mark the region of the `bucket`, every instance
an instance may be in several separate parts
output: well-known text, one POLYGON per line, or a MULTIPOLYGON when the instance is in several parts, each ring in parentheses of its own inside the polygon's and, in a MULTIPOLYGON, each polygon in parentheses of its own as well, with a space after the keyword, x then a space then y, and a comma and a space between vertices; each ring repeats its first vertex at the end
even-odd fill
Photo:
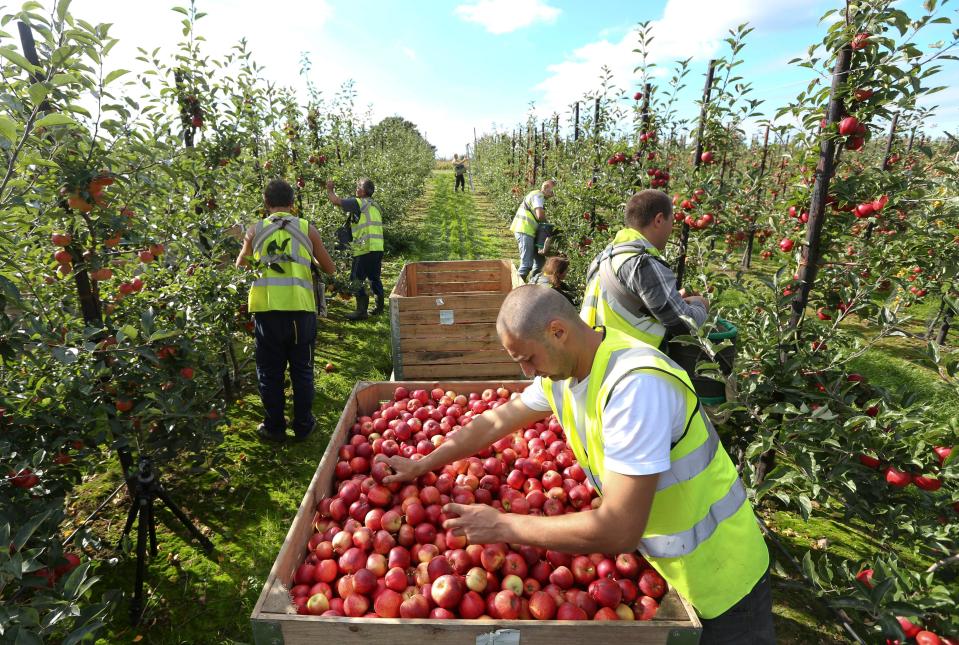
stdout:
POLYGON ((718 364, 722 375, 729 376, 732 372, 736 355, 738 330, 731 322, 723 319, 716 319, 716 329, 707 335, 710 341, 717 344, 724 341, 732 341, 731 345, 720 350, 713 360, 699 345, 679 344, 670 344, 668 354, 679 366, 686 370, 696 391, 704 405, 718 405, 726 401, 725 388, 725 381, 694 374, 697 362, 714 362, 718 364))

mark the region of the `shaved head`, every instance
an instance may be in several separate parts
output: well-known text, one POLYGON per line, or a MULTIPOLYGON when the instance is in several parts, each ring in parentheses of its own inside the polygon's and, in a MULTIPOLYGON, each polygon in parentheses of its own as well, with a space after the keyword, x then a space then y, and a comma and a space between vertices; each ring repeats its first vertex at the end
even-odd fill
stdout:
POLYGON ((509 293, 504 300, 497 319, 497 331, 501 336, 505 334, 518 338, 533 340, 540 340, 545 338, 550 321, 560 320, 569 325, 583 324, 580 319, 576 310, 570 302, 556 290, 548 286, 531 284, 518 287, 509 293))

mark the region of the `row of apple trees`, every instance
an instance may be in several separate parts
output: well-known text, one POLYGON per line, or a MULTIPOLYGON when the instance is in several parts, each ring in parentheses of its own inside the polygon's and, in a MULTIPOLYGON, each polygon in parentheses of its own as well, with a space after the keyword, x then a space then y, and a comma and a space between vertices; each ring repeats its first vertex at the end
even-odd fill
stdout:
MULTIPOLYGON (((822 550, 803 550, 795 563, 816 593, 867 639, 904 637, 901 616, 943 635, 959 635, 954 564, 925 569, 959 551, 959 465, 955 455, 959 426, 931 423, 922 402, 874 386, 845 365, 890 335, 912 335, 924 343, 928 323, 935 335, 956 305, 959 264, 959 197, 954 142, 930 136, 931 113, 924 108, 941 88, 955 38, 921 49, 915 36, 950 19, 931 1, 914 17, 887 0, 871 0, 825 16, 825 36, 792 64, 810 69, 813 80, 790 104, 777 109, 753 98, 754 87, 739 73, 750 29, 745 25, 729 32, 723 57, 711 62, 695 118, 681 118, 679 94, 696 78, 687 59, 661 75, 646 54, 654 34, 648 23, 637 28, 637 51, 642 59, 635 79, 615 79, 605 72, 597 89, 572 107, 560 131, 558 116, 539 123, 533 114, 514 131, 486 133, 477 143, 475 170, 500 212, 511 215, 530 187, 552 177, 559 183, 546 209, 572 265, 567 281, 581 289, 588 264, 622 226, 623 204, 636 189, 658 188, 672 196, 676 223, 668 255, 684 268, 683 284, 715 300, 714 311, 738 326, 738 356, 734 375, 728 379, 729 401, 718 410, 727 447, 739 461, 757 504, 850 523, 874 534, 878 544, 897 544, 897 549, 877 549, 861 562, 849 562, 822 550), (910 317, 912 306, 929 301, 936 320, 910 317), (745 131, 746 122, 764 124, 758 133, 745 131)), ((930 343, 930 363, 951 364, 955 384, 950 348, 930 343)), ((795 571, 786 558, 781 571, 795 571)))
POLYGON ((76 642, 102 626, 117 597, 96 586, 96 536, 82 530, 64 547, 65 500, 93 466, 121 450, 167 463, 180 475, 219 466, 225 404, 236 392, 251 349, 251 323, 244 310, 250 274, 232 267, 245 228, 262 215, 262 189, 271 178, 284 177, 297 187, 297 212, 310 219, 327 238, 343 218, 326 201, 325 180, 334 178, 341 193, 351 194, 357 177, 372 177, 389 223, 400 219, 421 191, 432 166, 433 150, 412 124, 396 117, 375 124, 355 110, 351 86, 328 100, 311 86, 305 101, 270 82, 243 41, 220 59, 206 55, 195 24, 204 15, 193 7, 172 9, 183 15, 182 39, 173 52, 140 50, 137 75, 111 65, 108 52, 117 44, 106 24, 94 25, 70 14, 66 0, 49 7, 33 1, 0 19, 0 69, 4 79, 0 112, 0 415, 0 543, 10 546, 0 551, 0 643, 76 642))

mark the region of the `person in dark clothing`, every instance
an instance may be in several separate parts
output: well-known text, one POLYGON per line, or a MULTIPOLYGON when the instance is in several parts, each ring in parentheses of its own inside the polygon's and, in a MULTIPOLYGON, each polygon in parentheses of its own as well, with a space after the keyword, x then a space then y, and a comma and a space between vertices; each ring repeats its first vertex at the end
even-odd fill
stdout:
POLYGON ((532 279, 531 284, 538 284, 552 287, 565 297, 573 306, 578 306, 572 289, 565 283, 565 279, 569 266, 569 261, 566 257, 558 256, 547 258, 542 273, 536 274, 532 279))
POLYGON ((381 278, 381 271, 384 246, 382 212, 380 208, 372 198, 375 189, 373 181, 367 178, 361 178, 356 185, 355 198, 341 198, 336 195, 333 181, 326 182, 329 201, 351 215, 351 227, 353 260, 351 270, 351 282, 356 298, 356 311, 346 316, 351 321, 361 320, 368 317, 369 297, 365 289, 365 282, 369 280, 371 290, 376 298, 376 304, 372 314, 377 315, 384 311, 384 290, 381 278))
POLYGON ((248 309, 254 317, 256 373, 265 417, 257 432, 262 439, 279 442, 286 440, 284 376, 288 364, 293 389, 294 411, 292 425, 296 439, 302 440, 309 436, 315 425, 312 407, 314 392, 313 351, 316 334, 316 306, 310 268, 317 263, 325 273, 332 275, 336 267, 324 246, 318 231, 304 219, 291 215, 294 193, 290 184, 280 179, 271 181, 263 194, 268 215, 247 230, 236 264, 238 268, 248 266, 251 258, 256 262, 258 275, 249 292, 248 309))
POLYGON ((453 162, 455 178, 454 193, 461 187, 465 193, 466 188, 465 179, 466 167, 465 158, 461 159, 458 154, 454 154, 453 162))

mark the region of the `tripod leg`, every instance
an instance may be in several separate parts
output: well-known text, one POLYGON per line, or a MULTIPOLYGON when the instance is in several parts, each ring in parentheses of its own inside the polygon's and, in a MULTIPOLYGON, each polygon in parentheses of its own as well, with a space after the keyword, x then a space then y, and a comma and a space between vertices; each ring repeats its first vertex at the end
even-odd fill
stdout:
POLYGON ((146 513, 147 500, 139 497, 135 502, 135 507, 140 516, 138 524, 136 576, 134 590, 134 595, 130 605, 131 624, 137 624, 142 614, 143 604, 143 589, 145 573, 146 555, 146 547, 148 524, 146 513))
POLYGON ((156 494, 167 506, 170 510, 177 518, 189 531, 192 535, 204 548, 207 552, 211 552, 214 548, 212 542, 202 534, 186 515, 172 500, 161 486, 157 486, 156 494))
POLYGON ((123 537, 129 535, 138 512, 137 499, 134 497, 128 513, 127 519, 119 542, 122 543, 123 537))
POLYGON ((147 521, 149 530, 150 548, 150 552, 152 557, 156 556, 158 552, 157 548, 156 531, 156 527, 154 513, 154 504, 152 498, 148 502, 146 509, 147 521))

